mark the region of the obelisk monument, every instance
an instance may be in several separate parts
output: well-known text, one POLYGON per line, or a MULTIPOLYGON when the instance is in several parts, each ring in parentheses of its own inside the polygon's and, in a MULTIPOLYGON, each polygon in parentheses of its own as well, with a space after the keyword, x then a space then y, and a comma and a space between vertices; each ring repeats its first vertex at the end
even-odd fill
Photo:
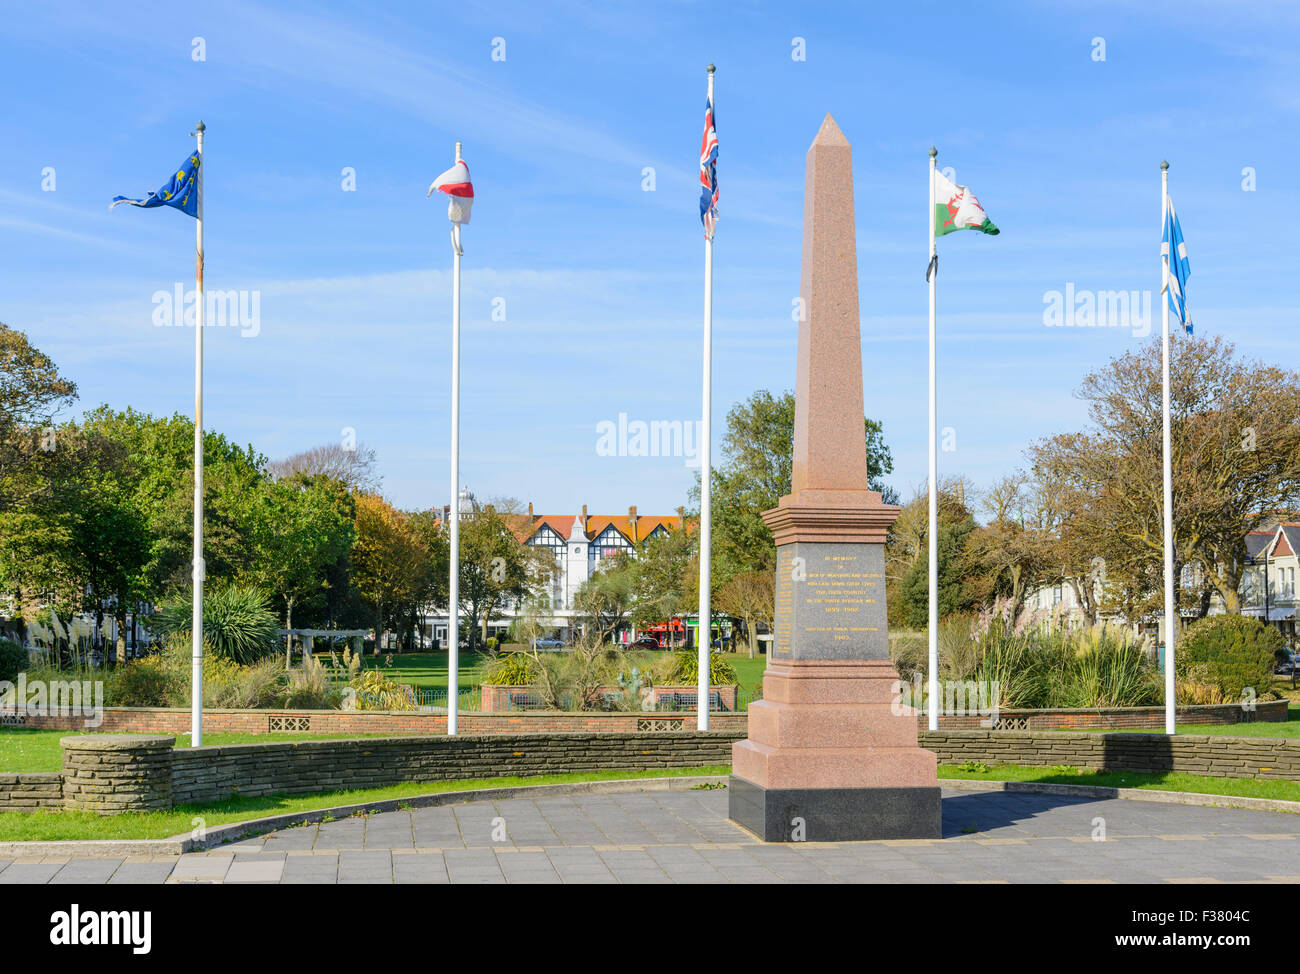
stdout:
POLYGON ((801 296, 803 309, 798 332, 795 426, 791 493, 763 515, 777 546, 775 637, 760 700, 748 708, 749 739, 734 744, 729 794, 729 818, 767 841, 823 841, 940 837, 941 821, 936 755, 918 747, 916 711, 900 705, 898 675, 890 659, 885 595, 884 541, 899 510, 868 489, 853 193, 850 144, 828 114, 806 156, 801 296))

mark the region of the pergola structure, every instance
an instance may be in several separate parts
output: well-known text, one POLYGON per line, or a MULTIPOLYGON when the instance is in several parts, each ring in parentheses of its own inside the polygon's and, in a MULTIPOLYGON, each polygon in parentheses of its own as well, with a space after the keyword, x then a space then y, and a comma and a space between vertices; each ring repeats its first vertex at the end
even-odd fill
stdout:
POLYGON ((353 651, 358 656, 363 654, 363 638, 370 634, 370 630, 305 629, 278 629, 277 633, 279 637, 298 637, 302 648, 304 665, 312 657, 314 638, 327 638, 332 641, 338 639, 348 639, 351 643, 353 651))

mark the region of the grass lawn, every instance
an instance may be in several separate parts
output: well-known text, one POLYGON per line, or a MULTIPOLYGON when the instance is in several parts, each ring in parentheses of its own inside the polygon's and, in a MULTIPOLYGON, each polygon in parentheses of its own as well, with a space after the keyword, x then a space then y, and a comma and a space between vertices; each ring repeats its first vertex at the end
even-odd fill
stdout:
POLYGON ((607 780, 634 777, 648 778, 723 775, 731 770, 727 767, 702 767, 633 772, 616 770, 531 777, 505 777, 489 779, 407 783, 379 789, 337 791, 305 796, 274 795, 256 798, 239 797, 220 803, 182 806, 163 812, 100 816, 93 813, 62 811, 0 813, 0 841, 146 839, 164 838, 192 831, 197 817, 208 828, 268 816, 315 810, 328 807, 470 789, 497 788, 607 780))
MULTIPOLYGON (((77 731, 18 728, 0 728, 0 773, 58 772, 61 768, 61 748, 59 742, 62 737, 77 736, 77 731)), ((401 736, 397 734, 306 734, 299 732, 261 734, 241 733, 211 733, 204 736, 205 745, 226 745, 268 743, 278 741, 328 740, 401 736)), ((190 734, 177 735, 176 748, 190 747, 190 734)))
POLYGON ((1037 767, 1013 765, 984 765, 974 762, 961 765, 939 765, 939 778, 999 781, 1020 781, 1188 792, 1217 795, 1300 801, 1300 782, 1280 779, 1258 779, 1220 778, 1182 773, 1099 772, 1065 766, 1037 767))
MULTIPOLYGON (((445 689, 447 685, 447 669, 448 653, 444 651, 401 654, 365 655, 363 663, 365 669, 377 669, 397 682, 423 688, 445 689), (392 666, 385 664, 386 655, 392 655, 392 666)), ((460 653, 458 661, 458 681, 462 689, 480 685, 483 671, 490 664, 490 659, 486 654, 472 653, 460 653)))

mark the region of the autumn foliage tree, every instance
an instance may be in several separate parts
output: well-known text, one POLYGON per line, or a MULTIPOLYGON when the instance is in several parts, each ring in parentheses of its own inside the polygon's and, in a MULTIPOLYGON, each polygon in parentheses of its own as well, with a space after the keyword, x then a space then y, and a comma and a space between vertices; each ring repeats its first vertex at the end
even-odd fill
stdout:
MULTIPOLYGON (((1246 564, 1245 534, 1300 504, 1300 377, 1296 372, 1239 357, 1223 338, 1175 337, 1171 353, 1171 418, 1176 582, 1183 566, 1195 566, 1202 588, 1180 592, 1180 603, 1205 614, 1211 594, 1218 594, 1229 613, 1240 613, 1239 587, 1246 564)), ((1056 505, 1057 561, 1076 575, 1101 574, 1108 606, 1132 618, 1149 613, 1160 605, 1163 549, 1161 342, 1157 339, 1118 358, 1086 377, 1078 394, 1090 404, 1090 428, 1041 440, 1029 453, 1037 481, 1056 505)))

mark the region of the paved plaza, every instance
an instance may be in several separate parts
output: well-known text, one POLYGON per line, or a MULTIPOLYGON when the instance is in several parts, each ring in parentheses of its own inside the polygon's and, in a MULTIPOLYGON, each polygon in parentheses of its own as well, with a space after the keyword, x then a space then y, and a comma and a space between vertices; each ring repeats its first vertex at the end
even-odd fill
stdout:
POLYGON ((849 882, 963 883, 1116 883, 1300 882, 1300 815, 1141 801, 945 790, 943 839, 820 844, 815 842, 764 844, 727 821, 727 792, 719 789, 482 801, 361 816, 287 829, 202 853, 163 857, 0 860, 0 883, 662 883, 826 883, 849 882))

